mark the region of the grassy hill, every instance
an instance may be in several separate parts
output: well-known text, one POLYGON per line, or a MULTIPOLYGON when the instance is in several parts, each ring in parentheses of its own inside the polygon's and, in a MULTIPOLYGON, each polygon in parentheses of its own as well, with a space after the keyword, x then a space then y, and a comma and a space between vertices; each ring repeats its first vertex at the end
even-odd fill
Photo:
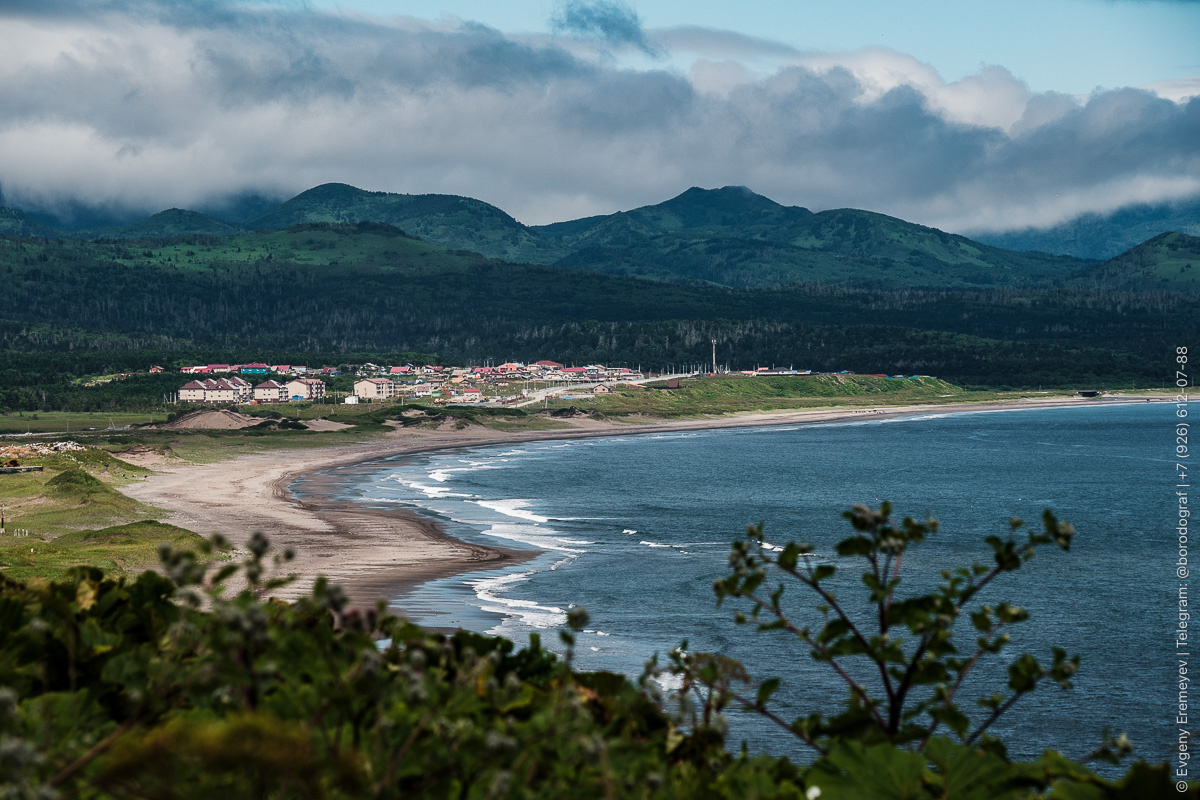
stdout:
POLYGON ((740 287, 774 286, 799 281, 882 287, 1014 285, 1059 278, 1079 269, 1083 263, 1059 257, 1005 251, 934 229, 875 213, 850 209, 813 213, 804 208, 783 206, 740 186, 709 190, 693 188, 666 202, 630 211, 532 228, 546 238, 574 252, 556 263, 560 266, 680 282, 701 282, 740 287))
POLYGON ((449 249, 471 250, 489 257, 524 263, 549 263, 563 256, 566 251, 539 237, 499 208, 475 199, 451 195, 413 195, 366 191, 343 184, 321 185, 302 193, 274 209, 247 222, 249 228, 285 228, 299 224, 324 222, 339 223, 375 222, 391 224, 411 234, 449 249))
POLYGON ((1161 234, 1132 248, 1099 266, 1084 273, 1088 278, 1108 287, 1186 289, 1190 291, 1200 290, 1200 237, 1174 232, 1161 234))
POLYGON ((237 227, 197 212, 174 208, 153 215, 147 218, 116 229, 102 229, 90 232, 84 232, 83 238, 98 238, 102 236, 133 239, 158 238, 193 235, 229 236, 241 231, 237 227))
POLYGON ((722 375, 681 381, 678 388, 671 389, 661 382, 637 386, 617 386, 612 393, 581 401, 577 399, 555 401, 554 406, 559 408, 573 404, 608 415, 644 414, 658 416, 692 416, 704 413, 727 413, 821 407, 827 405, 872 407, 879 405, 942 403, 965 399, 966 395, 960 387, 930 377, 892 378, 864 375, 821 375, 765 376, 722 375))

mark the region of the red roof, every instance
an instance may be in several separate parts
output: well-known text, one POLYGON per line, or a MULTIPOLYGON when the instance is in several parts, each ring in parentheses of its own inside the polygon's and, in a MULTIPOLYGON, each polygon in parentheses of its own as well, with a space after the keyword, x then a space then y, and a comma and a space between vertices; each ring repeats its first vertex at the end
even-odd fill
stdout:
POLYGON ((466 388, 463 393, 481 393, 481 389, 477 388, 466 388))
POLYGON ((180 390, 196 389, 203 390, 206 388, 203 384, 198 381, 191 381, 183 386, 180 390))
POLYGON ((580 367, 563 368, 561 371, 565 373, 584 373, 588 371, 587 368, 580 367))
POLYGON ((534 363, 538 366, 554 368, 560 368, 564 365, 553 361, 547 360, 541 360, 534 363))

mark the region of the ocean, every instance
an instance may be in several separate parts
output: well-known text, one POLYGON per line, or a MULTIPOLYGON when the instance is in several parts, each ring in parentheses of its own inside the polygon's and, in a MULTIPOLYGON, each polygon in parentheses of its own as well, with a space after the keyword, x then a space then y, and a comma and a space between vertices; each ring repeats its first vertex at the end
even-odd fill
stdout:
MULTIPOLYGON (((469 628, 526 642, 533 631, 552 647, 573 603, 587 607, 591 620, 576 649, 577 666, 639 675, 647 659, 687 641, 691 650, 718 652, 740 659, 756 679, 779 676, 778 710, 787 718, 836 707, 846 693, 838 679, 785 632, 760 633, 732 622, 738 601, 717 609, 711 583, 725 574, 730 544, 751 523, 764 522, 766 539, 777 546, 791 540, 812 542, 819 557, 839 565, 832 548, 851 528, 839 515, 853 504, 891 501, 896 516, 937 517, 942 532, 906 556, 902 586, 930 585, 944 568, 991 562, 984 536, 1005 533, 1014 515, 1037 527, 1047 507, 1079 531, 1070 553, 1046 546, 1020 570, 995 581, 984 600, 1009 601, 1029 610, 1033 618, 1013 629, 1011 650, 974 672, 959 697, 965 700, 1002 690, 1006 658, 1027 650, 1048 664, 1053 645, 1083 658, 1074 690, 1043 687, 1020 703, 994 728, 1016 756, 1033 757, 1049 746, 1078 758, 1095 748, 1105 727, 1129 734, 1142 758, 1165 760, 1177 733, 1174 717, 1175 534, 1174 407, 1162 404, 1132 403, 1123 405, 940 414, 816 424, 639 435, 481 447, 383 460, 370 471, 348 471, 341 497, 376 507, 406 507, 439 520, 455 536, 484 544, 539 550, 541 555, 514 567, 433 581, 391 601, 423 624, 469 628)), ((804 758, 803 746, 752 715, 731 714, 731 738, 758 750, 804 758)), ((865 594, 856 564, 837 578, 838 596, 850 607, 865 594)), ((803 618, 813 623, 816 600, 793 584, 784 595, 803 618)), ((959 628, 963 650, 973 645, 968 620, 959 628)))

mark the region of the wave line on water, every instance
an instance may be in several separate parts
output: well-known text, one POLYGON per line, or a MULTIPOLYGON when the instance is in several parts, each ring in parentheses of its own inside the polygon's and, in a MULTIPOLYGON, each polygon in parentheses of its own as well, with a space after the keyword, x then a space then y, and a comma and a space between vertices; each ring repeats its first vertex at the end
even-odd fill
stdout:
POLYGON ((525 509, 533 501, 526 499, 502 499, 500 500, 475 500, 471 502, 504 515, 539 523, 546 523, 551 520, 525 509))
MULTIPOLYGON (((529 580, 538 570, 529 571, 496 577, 485 578, 468 582, 485 611, 501 614, 507 618, 518 617, 523 624, 540 629, 545 629, 560 626, 566 623, 567 615, 565 609, 549 605, 544 606, 532 601, 519 600, 503 596, 499 593, 506 587, 529 580)), ((488 632, 493 635, 499 635, 505 623, 502 623, 488 632)))

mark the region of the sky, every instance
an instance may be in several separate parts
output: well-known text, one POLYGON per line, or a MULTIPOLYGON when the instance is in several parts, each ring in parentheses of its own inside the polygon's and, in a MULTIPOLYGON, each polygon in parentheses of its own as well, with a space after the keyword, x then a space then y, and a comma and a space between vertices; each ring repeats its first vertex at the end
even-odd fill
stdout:
POLYGON ((379 191, 464 194, 495 204, 529 225, 658 203, 693 186, 743 185, 783 203, 821 209, 855 206, 963 233, 1046 227, 1091 212, 1200 198, 1200 8, 1198 0, 847 0, 837 3, 767 0, 744 3, 656 0, 443 0, 0 0, 0 188, 6 205, 59 212, 78 204, 146 214, 169 207, 210 207, 251 192, 279 198, 334 180, 379 191))

